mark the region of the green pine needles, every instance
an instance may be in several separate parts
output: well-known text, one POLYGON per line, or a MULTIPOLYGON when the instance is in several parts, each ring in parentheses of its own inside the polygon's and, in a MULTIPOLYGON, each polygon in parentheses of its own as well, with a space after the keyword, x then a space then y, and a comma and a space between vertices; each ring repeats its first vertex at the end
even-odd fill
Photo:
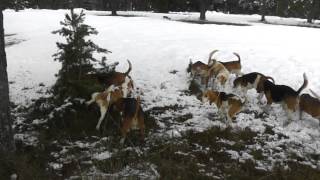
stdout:
MULTIPOLYGON (((64 27, 51 33, 58 34, 66 38, 66 43, 57 42, 58 52, 53 55, 54 60, 58 61, 62 63, 62 67, 57 75, 58 79, 53 91, 61 91, 61 89, 67 90, 76 90, 75 86, 82 81, 84 76, 90 72, 96 72, 95 68, 93 67, 93 63, 97 63, 101 64, 102 61, 105 61, 105 57, 100 60, 96 59, 93 55, 95 53, 107 53, 111 52, 103 48, 101 48, 89 39, 87 38, 91 35, 97 35, 98 33, 95 29, 88 25, 84 24, 85 14, 82 10, 79 14, 74 13, 73 9, 71 9, 71 14, 66 14, 64 20, 59 23, 64 27)), ((61 93, 62 92, 57 92, 54 94, 61 93)))

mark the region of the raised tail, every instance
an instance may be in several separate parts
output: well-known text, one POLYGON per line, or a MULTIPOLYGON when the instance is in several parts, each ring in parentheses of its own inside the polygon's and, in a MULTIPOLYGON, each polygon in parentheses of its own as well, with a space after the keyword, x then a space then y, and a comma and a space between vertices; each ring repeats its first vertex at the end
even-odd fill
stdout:
POLYGON ((309 89, 312 94, 318 99, 320 100, 320 96, 310 89, 309 89))
POLYGON ((125 73, 125 75, 127 75, 131 72, 132 68, 132 65, 130 61, 128 59, 127 61, 129 65, 129 68, 128 69, 125 73))
POLYGON ((304 73, 303 75, 304 81, 302 85, 297 92, 297 96, 298 95, 302 92, 302 90, 306 88, 308 84, 308 80, 306 74, 304 73))
POLYGON ((187 71, 189 74, 191 72, 192 64, 193 64, 191 58, 188 66, 187 71))
POLYGON ((270 79, 274 84, 275 82, 275 81, 272 77, 268 76, 265 76, 266 79, 270 79))
POLYGON ((208 66, 209 64, 212 59, 213 54, 214 54, 220 50, 212 50, 214 51, 210 52, 208 60, 208 66))
POLYGON ((236 56, 237 56, 239 64, 240 62, 241 64, 241 59, 239 54, 234 52, 233 54, 236 56))

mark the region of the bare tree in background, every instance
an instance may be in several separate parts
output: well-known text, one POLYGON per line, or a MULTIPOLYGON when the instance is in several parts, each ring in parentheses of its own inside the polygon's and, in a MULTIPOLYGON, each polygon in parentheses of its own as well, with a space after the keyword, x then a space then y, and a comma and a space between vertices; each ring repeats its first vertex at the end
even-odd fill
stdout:
POLYGON ((208 0, 198 0, 200 13, 200 20, 206 20, 206 13, 208 6, 208 0))
POLYGON ((9 89, 7 71, 7 65, 5 49, 4 33, 3 22, 3 14, 2 10, 4 9, 4 5, 1 1, 0 6, 0 152, 11 152, 15 149, 13 137, 12 124, 12 120, 10 116, 9 101, 9 89))
POLYGON ((309 23, 313 23, 313 21, 316 17, 317 12, 318 14, 319 8, 319 4, 320 4, 319 0, 306 0, 307 13, 307 22, 309 23))
POLYGON ((110 0, 110 4, 111 12, 112 16, 117 16, 117 11, 119 7, 119 0, 110 0))

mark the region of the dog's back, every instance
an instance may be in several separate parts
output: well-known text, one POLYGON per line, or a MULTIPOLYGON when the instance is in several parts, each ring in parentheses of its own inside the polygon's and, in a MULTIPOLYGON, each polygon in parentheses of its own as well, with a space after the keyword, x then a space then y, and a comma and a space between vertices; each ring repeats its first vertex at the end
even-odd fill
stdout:
POLYGON ((288 96, 294 97, 298 96, 296 91, 290 87, 285 85, 276 85, 268 80, 266 80, 264 84, 265 88, 265 91, 269 91, 273 101, 275 102, 279 102, 281 101, 286 97, 290 97, 288 96))
POLYGON ((233 94, 228 94, 224 92, 220 92, 220 96, 219 94, 221 101, 227 101, 231 98, 234 97, 237 97, 233 94))
POLYGON ((235 57, 236 55, 238 59, 239 60, 235 61, 221 62, 222 66, 223 64, 224 66, 229 72, 233 73, 240 74, 242 66, 241 65, 241 59, 239 54, 235 53, 234 52, 235 57))

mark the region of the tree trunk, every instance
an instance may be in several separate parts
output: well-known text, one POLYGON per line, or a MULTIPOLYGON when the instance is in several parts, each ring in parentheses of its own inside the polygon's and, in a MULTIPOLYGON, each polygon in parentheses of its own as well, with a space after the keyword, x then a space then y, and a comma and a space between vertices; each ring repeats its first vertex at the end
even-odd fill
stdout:
POLYGON ((276 13, 277 16, 286 17, 288 13, 287 10, 288 12, 288 0, 277 0, 276 13))
POLYGON ((315 19, 315 15, 318 7, 319 6, 318 2, 319 4, 319 0, 313 0, 310 4, 308 10, 309 8, 307 16, 307 22, 309 23, 313 23, 313 19, 315 19))
POLYGON ((111 12, 112 17, 113 16, 117 16, 118 4, 118 0, 111 0, 110 4, 111 12))
POLYGON ((267 20, 265 18, 267 6, 266 8, 266 2, 265 1, 267 0, 262 0, 260 9, 261 19, 260 21, 264 22, 267 20))
POLYGON ((206 13, 207 9, 206 4, 206 0, 199 0, 200 10, 200 20, 206 20, 206 13))
POLYGON ((3 21, 2 5, 0 3, 0 152, 11 152, 15 150, 14 142, 13 138, 12 123, 10 116, 9 101, 9 89, 7 71, 7 64, 5 50, 4 34, 3 21))

